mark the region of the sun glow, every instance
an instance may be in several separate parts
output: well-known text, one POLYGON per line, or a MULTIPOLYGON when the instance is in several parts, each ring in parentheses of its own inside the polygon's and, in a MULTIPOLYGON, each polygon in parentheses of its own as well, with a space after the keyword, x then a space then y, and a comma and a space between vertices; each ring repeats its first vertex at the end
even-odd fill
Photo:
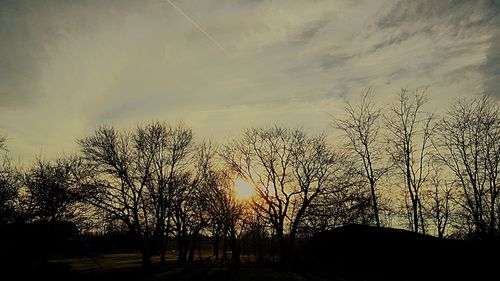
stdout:
POLYGON ((255 192, 253 186, 245 180, 239 178, 235 180, 235 189, 236 197, 240 200, 248 200, 255 195, 255 192))

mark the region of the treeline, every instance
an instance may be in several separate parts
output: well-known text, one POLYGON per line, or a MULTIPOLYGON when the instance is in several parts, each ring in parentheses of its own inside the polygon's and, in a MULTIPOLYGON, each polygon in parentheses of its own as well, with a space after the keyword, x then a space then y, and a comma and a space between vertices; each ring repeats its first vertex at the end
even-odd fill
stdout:
POLYGON ((280 260, 287 261, 294 257, 298 239, 345 224, 362 224, 403 228, 440 237, 450 236, 481 239, 498 236, 500 228, 500 210, 498 181, 500 154, 500 108, 497 100, 487 95, 455 100, 441 117, 425 110, 428 100, 426 92, 401 90, 395 101, 388 105, 378 105, 370 91, 363 92, 358 101, 345 101, 342 114, 332 116, 331 125, 343 136, 332 142, 325 134, 312 135, 303 129, 274 126, 247 129, 242 135, 222 144, 195 141, 191 128, 182 123, 172 124, 157 121, 141 125, 132 130, 120 130, 111 126, 101 126, 92 135, 78 140, 79 154, 50 161, 38 159, 28 168, 14 167, 8 156, 5 137, 0 138, 0 149, 5 151, 0 170, 0 225, 36 222, 75 222, 82 231, 97 233, 124 232, 131 236, 140 247, 144 266, 150 265, 152 255, 160 255, 160 263, 165 264, 169 240, 175 236, 179 261, 193 260, 200 237, 210 237, 215 259, 225 259, 229 248, 232 263, 239 264, 243 241, 252 241, 255 256, 262 258, 263 244, 271 238, 277 242, 280 260), (246 201, 236 199, 234 183, 238 177, 252 184, 255 190, 254 198, 246 201))

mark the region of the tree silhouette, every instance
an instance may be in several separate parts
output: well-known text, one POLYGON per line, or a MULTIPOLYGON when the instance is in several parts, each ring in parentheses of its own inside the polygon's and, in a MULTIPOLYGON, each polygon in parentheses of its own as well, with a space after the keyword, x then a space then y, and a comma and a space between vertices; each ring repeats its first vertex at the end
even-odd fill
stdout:
POLYGON ((81 205, 88 196, 87 189, 82 186, 82 180, 85 176, 86 171, 80 158, 76 157, 68 157, 66 158, 60 158, 52 162, 47 161, 40 158, 36 160, 34 164, 24 175, 24 191, 23 199, 28 215, 34 220, 41 220, 50 222, 63 221, 70 221, 74 219, 83 208, 81 205))
POLYGON ((433 160, 431 164, 428 182, 429 187, 424 194, 424 200, 427 204, 426 210, 435 228, 436 235, 440 238, 444 237, 451 218, 454 198, 453 195, 453 189, 451 183, 443 179, 444 169, 441 161, 433 160))
POLYGON ((237 200, 234 188, 234 182, 228 171, 222 170, 215 170, 209 169, 206 172, 200 191, 200 201, 204 210, 208 216, 214 238, 214 254, 217 260, 218 258, 220 236, 228 243, 232 253, 232 263, 237 266, 240 262, 240 252, 241 254, 240 238, 244 231, 247 224, 246 212, 248 209, 243 202, 237 200))
POLYGON ((483 237, 488 234, 494 234, 500 228, 498 194, 498 175, 500 159, 500 107, 495 99, 487 95, 469 99, 460 99, 455 102, 442 120, 439 126, 440 133, 436 142, 440 158, 454 174, 456 178, 456 185, 462 187, 460 191, 462 199, 461 204, 472 219, 475 228, 475 232, 478 236, 483 237))
POLYGON ((143 265, 149 266, 155 246, 154 242, 158 241, 161 259, 164 264, 170 223, 174 209, 178 211, 178 207, 184 199, 180 197, 184 194, 185 183, 184 178, 187 174, 184 170, 188 168, 190 164, 189 158, 192 139, 192 131, 181 123, 175 126, 171 126, 167 123, 153 122, 137 128, 134 132, 123 131, 119 132, 115 128, 103 126, 96 130, 95 134, 79 141, 83 156, 93 168, 93 179, 89 185, 95 187, 96 196, 92 197, 91 203, 109 213, 116 219, 122 221, 141 243, 141 250, 143 257, 143 265), (177 208, 174 207, 174 197, 176 197, 177 208))
POLYGON ((1 135, 0 136, 0 150, 6 150, 6 137, 1 135))
POLYGON ((19 217, 20 209, 20 191, 22 184, 22 176, 18 169, 11 164, 10 158, 6 155, 1 156, 0 163, 0 225, 2 225, 14 222, 19 217))
POLYGON ((183 262, 187 261, 190 243, 194 243, 197 241, 190 241, 192 235, 197 236, 203 223, 201 219, 201 210, 196 197, 198 180, 190 173, 184 173, 176 176, 174 180, 175 190, 173 194, 172 207, 172 216, 171 218, 173 227, 178 243, 178 261, 183 262))
POLYGON ((139 163, 143 163, 145 170, 147 167, 148 179, 146 183, 148 201, 153 211, 155 220, 154 231, 155 240, 157 241, 160 254, 160 263, 165 265, 168 236, 170 229, 170 224, 174 208, 172 206, 175 194, 178 196, 183 193, 175 189, 186 187, 183 185, 176 186, 176 183, 184 183, 181 178, 185 176, 186 171, 192 163, 191 155, 193 150, 193 137, 192 130, 181 123, 174 125, 158 122, 153 122, 144 126, 138 127, 134 136, 135 148, 138 151, 139 163))
POLYGON ((221 156, 231 169, 254 185, 258 197, 254 202, 256 212, 268 222, 274 230, 279 244, 280 258, 285 261, 290 259, 298 229, 307 210, 320 194, 327 192, 330 187, 335 184, 336 173, 341 170, 337 156, 327 143, 324 135, 310 137, 300 129, 293 130, 275 126, 268 128, 255 128, 247 130, 241 139, 237 139, 225 146, 221 156))
POLYGON ((145 162, 139 162, 145 158, 140 158, 135 150, 132 135, 126 132, 119 132, 112 127, 103 126, 96 130, 95 134, 79 141, 84 157, 93 168, 94 173, 89 186, 95 188, 94 196, 88 201, 111 214, 114 219, 122 221, 135 236, 140 243, 143 262, 143 266, 149 266, 151 257, 151 244, 153 223, 151 215, 148 211, 149 207, 146 196, 146 184, 151 173, 152 161, 151 157, 147 158, 145 162))
POLYGON ((349 143, 347 146, 352 153, 358 156, 361 167, 359 170, 361 175, 366 179, 369 185, 370 189, 373 212, 375 216, 376 227, 380 227, 379 211, 376 187, 379 180, 389 169, 388 163, 383 163, 384 159, 384 148, 379 139, 379 132, 381 127, 382 115, 382 108, 377 106, 369 89, 361 94, 359 105, 354 106, 347 100, 345 100, 345 106, 342 108, 347 117, 333 119, 332 125, 343 132, 349 143))
POLYGON ((407 205, 409 223, 412 227, 413 231, 425 233, 424 218, 421 197, 421 191, 429 173, 431 141, 430 139, 434 132, 435 126, 433 122, 434 118, 432 114, 425 114, 422 107, 427 103, 428 99, 425 91, 416 90, 412 92, 402 89, 398 96, 398 100, 389 108, 389 114, 386 118, 386 125, 389 131, 388 144, 389 142, 389 152, 392 160, 399 169, 404 179, 406 193, 409 197, 410 201, 407 205))

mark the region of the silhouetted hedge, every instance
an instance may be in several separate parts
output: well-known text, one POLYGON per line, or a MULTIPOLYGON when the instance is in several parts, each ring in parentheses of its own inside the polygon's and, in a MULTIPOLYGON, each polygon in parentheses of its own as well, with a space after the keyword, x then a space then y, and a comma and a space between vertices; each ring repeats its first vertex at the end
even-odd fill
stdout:
POLYGON ((498 238, 487 241, 467 241, 437 238, 404 230, 357 225, 349 225, 332 230, 320 233, 311 239, 309 250, 314 259, 311 264, 318 268, 335 271, 351 278, 373 280, 461 280, 465 278, 476 280, 481 277, 494 276, 496 272, 495 266, 500 248, 498 238))
POLYGON ((45 263, 51 258, 58 256, 67 256, 77 254, 80 250, 80 241, 77 227, 74 223, 66 222, 47 222, 42 221, 30 223, 20 223, 4 225, 0 227, 0 262, 5 266, 18 266, 29 267, 38 266, 45 263))

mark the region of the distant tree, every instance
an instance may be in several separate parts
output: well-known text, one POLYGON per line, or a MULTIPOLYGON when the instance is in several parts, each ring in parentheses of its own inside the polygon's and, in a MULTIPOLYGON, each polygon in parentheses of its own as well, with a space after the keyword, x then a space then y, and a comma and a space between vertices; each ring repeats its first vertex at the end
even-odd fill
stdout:
POLYGON ((52 162, 44 160, 40 158, 36 160, 32 167, 27 170, 24 174, 24 180, 23 199, 27 214, 32 220, 41 220, 50 222, 63 221, 71 221, 77 217, 82 205, 88 194, 87 189, 83 187, 81 179, 85 177, 85 170, 80 158, 74 157, 68 157, 66 158, 60 158, 52 162))
POLYGON ((363 185, 357 185, 351 186, 351 188, 342 190, 332 196, 333 201, 332 201, 336 211, 335 215, 336 221, 336 226, 351 224, 367 224, 373 221, 373 217, 375 216, 372 204, 372 200, 371 193, 366 190, 363 185))
POLYGON ((211 142, 204 142, 199 147, 198 168, 199 174, 199 184, 197 192, 197 200, 206 217, 206 229, 211 237, 213 245, 213 254, 216 260, 219 260, 220 245, 221 239, 225 239, 225 220, 223 204, 225 198, 219 191, 230 187, 230 181, 226 173, 215 166, 216 147, 211 142))
MULTIPOLYGON (((194 169, 178 178, 179 182, 174 193, 172 208, 173 212, 172 221, 179 245, 179 261, 184 262, 188 254, 187 260, 192 261, 198 240, 203 229, 207 229, 211 232, 214 243, 214 255, 218 258, 220 239, 224 241, 224 246, 229 246, 232 252, 232 263, 238 266, 241 249, 239 242, 243 229, 242 217, 243 205, 235 198, 234 183, 229 173, 218 165, 215 160, 216 148, 211 142, 205 142, 198 146, 196 151, 194 169)), ((227 257, 224 249, 223 258, 227 257)))
POLYGON ((359 172, 366 180, 370 188, 371 198, 371 203, 377 227, 380 227, 379 211, 376 186, 380 178, 388 171, 389 167, 384 158, 384 146, 379 138, 379 134, 382 123, 382 108, 377 106, 369 89, 361 93, 360 102, 354 106, 347 100, 345 100, 345 106, 342 108, 347 117, 339 118, 334 118, 332 123, 333 127, 342 131, 348 140, 348 149, 358 157, 360 166, 359 172))
POLYGON ((168 235, 171 231, 172 213, 174 209, 172 205, 175 195, 178 201, 183 199, 177 198, 183 194, 184 183, 181 179, 186 175, 186 171, 192 168, 192 156, 194 149, 192 130, 184 125, 183 122, 173 125, 161 122, 153 122, 142 126, 138 127, 134 135, 135 147, 138 153, 139 162, 144 163, 150 162, 149 180, 146 183, 149 204, 151 204, 155 219, 154 232, 155 239, 160 255, 160 264, 166 264, 166 255, 168 235), (175 186, 177 182, 180 186, 175 186))
POLYGON ((230 199, 227 206, 227 228, 226 226, 227 235, 229 238, 229 244, 231 251, 231 262, 235 267, 239 267, 240 263, 240 258, 242 249, 241 244, 241 239, 244 234, 248 231, 249 223, 249 219, 252 214, 250 209, 247 203, 236 200, 234 190, 229 197, 230 199))
POLYGON ((280 127, 272 127, 270 128, 256 128, 247 130, 241 139, 237 139, 225 146, 221 155, 230 168, 239 175, 253 184, 258 197, 254 202, 255 209, 274 229, 279 245, 281 259, 285 261, 291 257, 296 236, 305 213, 318 196, 334 184, 333 178, 339 169, 339 160, 328 144, 324 135, 310 137, 300 129, 292 130, 280 127))
MULTIPOLYGON (((0 225, 10 223, 18 219, 20 210, 20 189, 22 185, 21 182, 22 176, 18 169, 11 164, 10 158, 6 155, 2 155, 0 158, 0 225)), ((3 149, 6 149, 5 143, 0 140, 0 146, 3 145, 3 149)))
POLYGON ((451 107, 439 125, 439 134, 436 143, 440 158, 456 177, 456 185, 460 187, 461 204, 468 214, 473 223, 475 234, 481 237, 498 232, 500 225, 500 205, 498 201, 499 188, 498 181, 500 157, 500 108, 497 100, 487 94, 479 97, 466 99, 458 99, 451 107))
POLYGON ((356 182, 357 175, 352 175, 351 182, 346 184, 350 188, 341 188, 332 193, 328 193, 318 197, 314 204, 311 205, 304 217, 304 222, 302 227, 305 233, 310 235, 328 230, 348 224, 367 224, 374 221, 374 217, 370 191, 366 188, 364 178, 356 182))
POLYGON ((93 168, 93 176, 92 181, 89 185, 95 187, 96 195, 89 201, 94 205, 104 210, 114 218, 123 222, 140 242, 144 266, 148 266, 151 262, 151 256, 155 249, 155 241, 158 241, 162 263, 164 263, 170 218, 173 213, 173 199, 176 194, 181 194, 176 189, 184 170, 189 164, 188 157, 192 139, 192 131, 181 123, 175 126, 165 123, 154 122, 141 126, 132 132, 118 131, 112 127, 102 126, 91 136, 78 141, 85 158, 93 168))
POLYGON ((6 150, 6 137, 1 135, 0 136, 0 150, 6 150))
POLYGON ((93 175, 88 185, 94 188, 94 196, 90 198, 89 202, 110 214, 114 219, 122 221, 136 237, 141 246, 143 265, 148 266, 151 262, 152 249, 151 248, 152 230, 154 223, 152 216, 148 211, 150 206, 147 201, 146 185, 150 178, 152 166, 152 159, 150 155, 143 163, 144 158, 139 158, 138 154, 134 148, 133 135, 127 132, 120 132, 112 127, 101 126, 94 134, 79 141, 83 155, 93 169, 93 175))
POLYGON ((270 236, 268 224, 264 220, 258 213, 254 211, 254 207, 251 203, 247 207, 248 209, 246 219, 247 227, 248 229, 247 236, 249 247, 253 252, 254 257, 256 261, 261 262, 265 260, 265 249, 270 236))
POLYGON ((453 200, 453 190, 451 184, 443 178, 443 173, 444 173, 442 165, 439 161, 434 160, 431 165, 430 169, 430 173, 428 181, 428 188, 424 194, 426 203, 426 210, 434 226, 436 234, 439 238, 443 238, 445 236, 446 230, 451 220, 453 200))
POLYGON ((389 131, 388 142, 389 146, 388 148, 392 161, 399 169, 404 179, 405 191, 407 203, 408 218, 412 231, 425 233, 425 228, 421 195, 421 191, 429 173, 429 168, 431 156, 431 138, 435 128, 433 114, 426 114, 423 110, 423 106, 427 103, 428 99, 425 91, 416 90, 412 92, 402 89, 398 96, 398 100, 389 108, 389 113, 386 117, 386 125, 389 131))
POLYGON ((247 208, 244 202, 237 200, 234 188, 234 182, 228 172, 223 170, 209 170, 201 185, 199 194, 203 209, 207 214, 210 219, 212 226, 214 238, 214 255, 218 260, 219 245, 220 237, 227 241, 231 250, 232 254, 231 260, 234 266, 238 266, 240 262, 241 247, 240 243, 240 239, 247 225, 247 208))
POLYGON ((216 260, 219 260, 220 245, 221 239, 226 241, 226 216, 225 209, 227 197, 225 191, 230 189, 231 182, 227 174, 220 170, 218 170, 211 164, 213 164, 212 160, 215 154, 215 152, 211 146, 203 146, 207 156, 205 164, 206 163, 200 183, 200 188, 198 194, 198 199, 203 209, 207 216, 207 227, 212 237, 213 243, 213 253, 216 260))
POLYGON ((190 173, 184 173, 176 176, 174 180, 175 188, 172 201, 172 226, 178 242, 178 262, 187 262, 190 244, 196 244, 199 233, 203 224, 201 210, 196 198, 198 179, 190 173))

